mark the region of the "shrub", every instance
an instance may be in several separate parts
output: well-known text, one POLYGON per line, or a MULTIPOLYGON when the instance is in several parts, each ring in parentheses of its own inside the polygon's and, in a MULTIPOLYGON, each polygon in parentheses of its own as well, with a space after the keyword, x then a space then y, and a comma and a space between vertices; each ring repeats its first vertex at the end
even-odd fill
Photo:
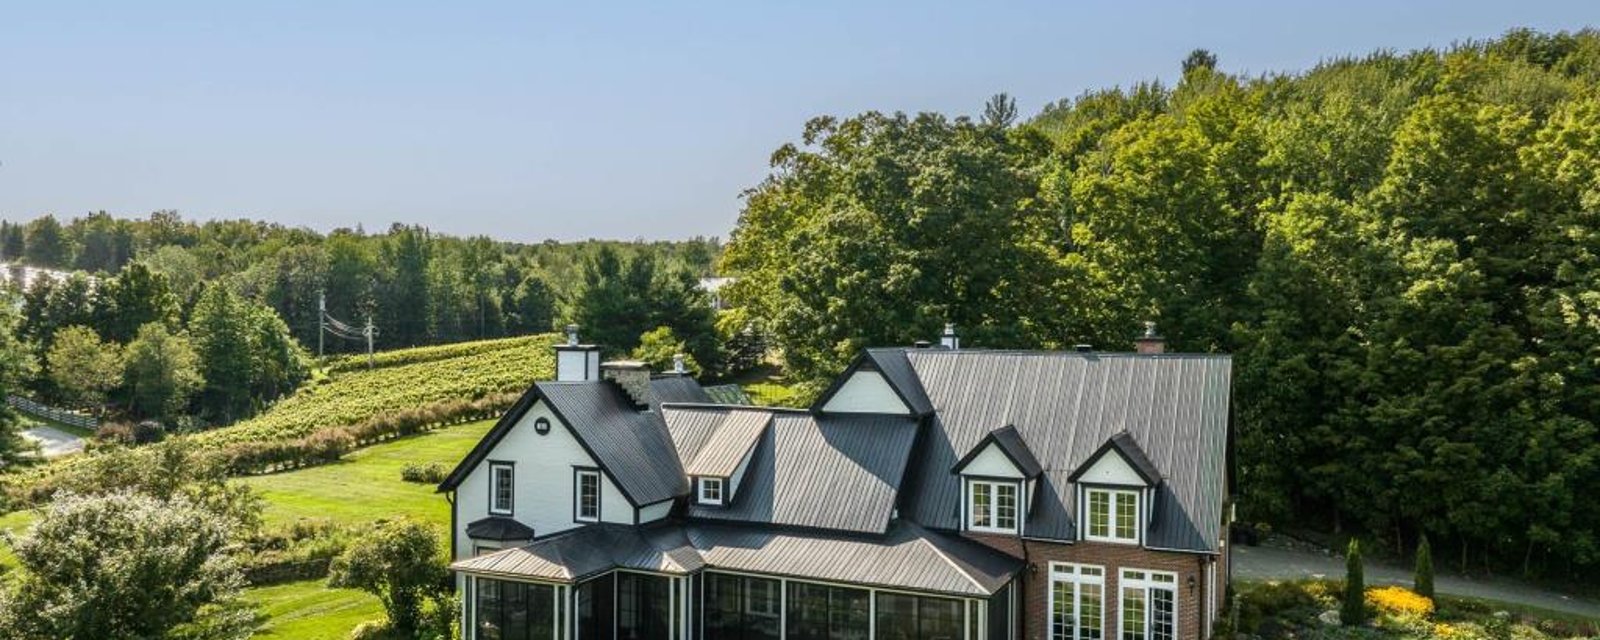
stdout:
POLYGON ((328 575, 332 560, 345 552, 355 535, 352 530, 323 519, 302 519, 288 526, 264 532, 247 540, 244 569, 246 580, 253 585, 266 585, 298 580, 321 578, 328 575))
POLYGON ((356 626, 348 636, 349 640, 393 640, 399 637, 392 629, 388 621, 379 619, 366 621, 356 626))
POLYGON ((1431 547, 1425 533, 1420 536, 1416 555, 1414 577, 1414 589, 1416 593, 1430 600, 1434 598, 1434 577, 1433 564, 1431 558, 1431 547))
POLYGON ((403 468, 401 473, 402 481, 427 484, 438 484, 443 481, 447 473, 443 465, 436 463, 430 463, 425 465, 414 463, 408 463, 403 468))
POLYGON ((134 425, 131 430, 132 443, 138 445, 158 443, 165 438, 166 431, 163 425, 159 422, 151 420, 145 420, 134 425))
POLYGON ((1352 538, 1347 549, 1347 571, 1344 596, 1340 616, 1341 623, 1346 626, 1353 626, 1361 624, 1365 621, 1365 594, 1363 568, 1359 540, 1352 538))
POLYGON ((1431 615, 1434 609, 1434 605, 1431 599, 1399 586, 1388 586, 1367 590, 1365 601, 1374 610, 1385 615, 1400 617, 1422 618, 1431 615))
POLYGON ((103 443, 130 445, 134 443, 133 426, 126 423, 116 422, 109 422, 100 424, 95 433, 95 438, 103 443))
POLYGON ((396 632, 411 636, 421 627, 424 601, 445 595, 448 576, 437 537, 429 525, 407 519, 382 523, 353 543, 331 566, 329 586, 357 588, 377 596, 384 606, 390 625, 396 632))

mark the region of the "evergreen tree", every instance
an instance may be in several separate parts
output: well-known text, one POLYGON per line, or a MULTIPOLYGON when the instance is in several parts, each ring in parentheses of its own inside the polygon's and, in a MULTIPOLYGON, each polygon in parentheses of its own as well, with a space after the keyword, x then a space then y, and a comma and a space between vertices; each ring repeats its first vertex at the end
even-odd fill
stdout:
POLYGON ((26 262, 35 266, 57 268, 68 267, 71 254, 63 228, 53 215, 47 215, 36 219, 27 225, 24 255, 26 262))
MULTIPOLYGON (((0 398, 20 392, 22 383, 35 375, 34 356, 17 336, 21 319, 11 294, 0 289, 0 398)), ((19 418, 7 403, 0 402, 0 464, 8 468, 23 462, 23 454, 31 450, 31 446, 19 435, 19 418)))
POLYGON ((132 340, 141 326, 152 322, 160 323, 171 329, 177 326, 179 318, 179 299, 171 290, 167 278, 141 263, 133 263, 95 289, 94 296, 95 327, 107 340, 124 343, 132 340))
POLYGON ((123 378, 130 411, 137 417, 171 418, 180 414, 194 393, 203 386, 199 358, 186 335, 171 333, 162 323, 148 323, 140 328, 135 339, 127 346, 123 378))
POLYGON ((1364 623, 1366 619, 1364 572, 1359 540, 1352 537, 1347 549, 1345 588, 1340 611, 1340 622, 1346 626, 1356 626, 1364 623))
POLYGON ((1427 537, 1424 532, 1420 537, 1416 552, 1414 575, 1414 592, 1433 600, 1435 595, 1434 586, 1434 572, 1430 545, 1427 537))
POLYGON ((246 414, 251 410, 252 383, 256 378, 251 336, 253 327, 245 304, 223 284, 212 284, 202 293, 193 311, 189 326, 204 383, 199 398, 199 408, 202 413, 218 421, 229 422, 246 414))

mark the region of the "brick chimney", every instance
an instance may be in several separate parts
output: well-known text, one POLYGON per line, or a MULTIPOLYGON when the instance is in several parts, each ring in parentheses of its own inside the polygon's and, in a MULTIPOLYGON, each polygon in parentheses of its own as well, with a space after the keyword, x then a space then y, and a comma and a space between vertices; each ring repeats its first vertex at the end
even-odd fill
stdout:
POLYGON ((651 373, 648 365, 642 361, 624 360, 606 362, 600 365, 602 377, 619 385, 638 406, 648 406, 651 398, 650 385, 651 373))
POLYGON ((1165 352, 1165 339, 1158 334, 1155 321, 1144 321, 1144 333, 1135 340, 1136 351, 1140 354, 1160 354, 1165 352))

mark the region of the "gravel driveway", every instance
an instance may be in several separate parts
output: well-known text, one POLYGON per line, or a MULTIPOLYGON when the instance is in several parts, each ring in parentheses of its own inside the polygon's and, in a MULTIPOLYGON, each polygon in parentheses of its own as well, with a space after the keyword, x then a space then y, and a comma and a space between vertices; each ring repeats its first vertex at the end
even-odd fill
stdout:
MULTIPOLYGON (((1233 576, 1237 579, 1258 580, 1324 577, 1342 579, 1345 570, 1343 558, 1321 552, 1272 546, 1251 546, 1237 545, 1233 547, 1233 576)), ((1438 573, 1435 579, 1435 588, 1439 593, 1492 599, 1600 618, 1600 602, 1561 594, 1507 579, 1481 580, 1438 573)), ((1365 566, 1365 579, 1369 585, 1395 584, 1410 587, 1412 580, 1411 569, 1379 564, 1368 559, 1365 566)))
POLYGON ((43 457, 50 458, 79 452, 84 449, 84 439, 51 426, 34 423, 20 433, 23 437, 39 444, 43 457))

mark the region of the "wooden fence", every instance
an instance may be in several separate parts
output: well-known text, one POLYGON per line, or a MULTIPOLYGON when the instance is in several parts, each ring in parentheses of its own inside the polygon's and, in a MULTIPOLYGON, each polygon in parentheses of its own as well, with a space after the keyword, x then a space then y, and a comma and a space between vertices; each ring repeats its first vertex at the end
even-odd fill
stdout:
POLYGON ((22 397, 11 395, 7 397, 7 404, 22 413, 31 416, 90 430, 96 430, 100 422, 94 417, 81 413, 44 405, 22 397))

